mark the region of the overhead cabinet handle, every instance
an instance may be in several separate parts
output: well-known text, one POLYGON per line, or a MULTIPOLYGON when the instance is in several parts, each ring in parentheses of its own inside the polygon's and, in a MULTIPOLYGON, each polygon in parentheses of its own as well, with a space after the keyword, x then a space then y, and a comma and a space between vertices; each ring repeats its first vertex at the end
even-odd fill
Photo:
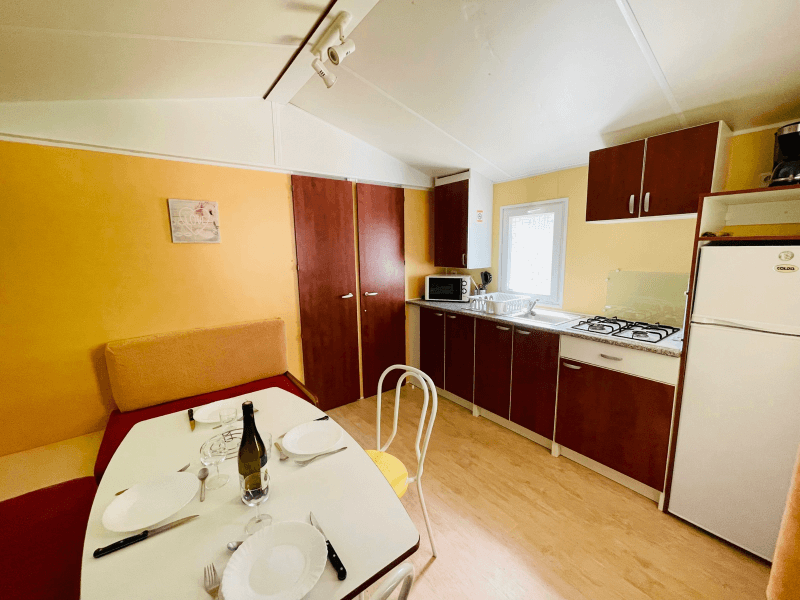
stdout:
POLYGON ((464 253, 462 253, 462 266, 466 267, 467 264, 466 259, 466 254, 464 253))
POLYGON ((620 357, 617 357, 601 353, 600 356, 603 358, 610 360, 616 361, 620 361, 624 360, 620 357))
POLYGON ((373 293, 367 292, 365 292, 365 296, 376 296, 379 294, 376 292, 371 292, 373 293))
POLYGON ((634 195, 631 195, 629 201, 629 212, 630 214, 634 214, 634 195))
POLYGON ((340 297, 343 299, 346 299, 354 297, 352 293, 349 293, 340 297))
POLYGON ((580 370, 581 368, 580 366, 567 363, 563 362, 565 363, 562 363, 565 367, 576 370, 580 370))
POLYGON ((507 327, 503 327, 498 325, 496 328, 503 331, 507 331, 511 328, 507 327))
POLYGON ((645 195, 644 200, 644 212, 649 212, 650 200, 650 194, 648 191, 645 195))

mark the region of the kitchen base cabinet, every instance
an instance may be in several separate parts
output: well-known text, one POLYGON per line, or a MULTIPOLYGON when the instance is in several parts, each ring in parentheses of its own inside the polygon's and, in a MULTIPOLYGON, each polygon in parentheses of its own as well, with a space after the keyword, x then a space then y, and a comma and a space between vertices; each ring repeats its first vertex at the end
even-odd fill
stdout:
POLYGON ((473 402, 474 365, 475 318, 461 315, 446 314, 445 325, 445 350, 444 389, 469 402, 473 402))
POLYGON ((420 369, 429 376, 437 387, 444 388, 445 315, 443 311, 427 308, 420 308, 420 369))
POLYGON ((493 321, 479 319, 476 324, 475 375, 475 392, 474 401, 478 406, 506 419, 509 417, 511 370, 512 346, 512 327, 499 324, 493 321))
POLYGON ((674 390, 674 386, 567 359, 560 360, 555 442, 624 474, 658 491, 663 491, 674 390))
POLYGON ((552 441, 555 416, 559 353, 559 335, 543 331, 515 328, 513 342, 513 361, 512 366, 510 420, 552 441))

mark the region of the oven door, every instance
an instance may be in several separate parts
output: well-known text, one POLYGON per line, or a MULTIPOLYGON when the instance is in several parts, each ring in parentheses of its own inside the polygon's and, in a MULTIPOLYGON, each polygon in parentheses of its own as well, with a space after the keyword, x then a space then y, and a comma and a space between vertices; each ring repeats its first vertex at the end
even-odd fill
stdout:
POLYGON ((446 277, 428 276, 426 279, 426 300, 437 301, 468 302, 468 285, 465 279, 460 277, 446 277))

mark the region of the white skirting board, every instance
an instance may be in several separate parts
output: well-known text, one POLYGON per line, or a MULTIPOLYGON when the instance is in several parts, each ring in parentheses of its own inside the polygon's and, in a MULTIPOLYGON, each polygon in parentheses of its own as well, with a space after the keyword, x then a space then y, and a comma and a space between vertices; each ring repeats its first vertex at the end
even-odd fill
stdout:
POLYGON ((662 493, 619 472, 559 444, 555 444, 550 440, 536 433, 491 412, 481 408, 468 401, 437 387, 437 392, 439 396, 472 411, 474 416, 481 416, 506 428, 534 442, 552 450, 555 457, 561 455, 635 492, 640 494, 653 501, 658 503, 661 510, 662 500, 662 493))

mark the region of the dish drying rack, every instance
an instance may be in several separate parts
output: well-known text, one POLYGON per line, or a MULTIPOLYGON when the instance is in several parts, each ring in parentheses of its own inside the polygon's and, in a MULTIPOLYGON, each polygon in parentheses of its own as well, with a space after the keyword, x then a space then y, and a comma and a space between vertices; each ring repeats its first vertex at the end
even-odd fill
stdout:
POLYGON ((507 316, 525 312, 530 309, 531 300, 528 296, 497 292, 487 294, 471 296, 469 298, 470 302, 469 309, 488 314, 500 315, 507 316))

